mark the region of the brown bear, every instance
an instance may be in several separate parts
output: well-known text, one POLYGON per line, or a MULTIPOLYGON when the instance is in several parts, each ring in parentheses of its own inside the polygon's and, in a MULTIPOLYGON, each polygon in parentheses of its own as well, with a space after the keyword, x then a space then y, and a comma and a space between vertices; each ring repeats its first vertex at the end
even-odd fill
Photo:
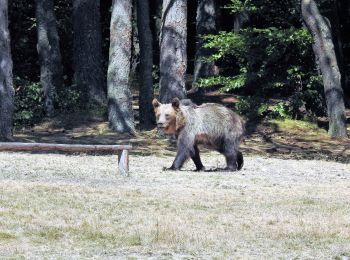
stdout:
POLYGON ((213 103, 208 103, 198 106, 187 99, 181 101, 175 97, 171 104, 161 104, 156 98, 152 102, 156 116, 157 124, 158 129, 162 130, 165 134, 175 134, 177 138, 177 152, 175 160, 169 170, 179 170, 188 158, 192 159, 198 171, 205 170, 200 158, 198 145, 202 144, 219 152, 225 156, 227 165, 224 170, 233 171, 240 170, 243 165, 243 156, 239 149, 239 145, 242 139, 244 131, 244 122, 241 117, 225 106, 213 103))

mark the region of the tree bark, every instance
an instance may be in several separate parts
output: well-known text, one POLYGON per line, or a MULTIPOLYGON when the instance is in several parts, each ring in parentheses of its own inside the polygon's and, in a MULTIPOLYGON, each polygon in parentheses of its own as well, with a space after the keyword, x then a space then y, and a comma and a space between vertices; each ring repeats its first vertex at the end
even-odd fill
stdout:
POLYGON ((105 83, 105 78, 102 65, 102 37, 100 21, 100 0, 73 0, 73 30, 74 34, 73 39, 73 44, 74 54, 73 52, 74 79, 75 83, 80 90, 83 96, 83 102, 88 102, 100 105, 105 103, 105 95, 103 87, 105 83))
POLYGON ((110 124, 113 130, 120 132, 135 132, 134 121, 132 106, 132 97, 130 89, 130 81, 129 77, 130 71, 131 47, 132 27, 132 0, 113 0, 110 33, 110 43, 109 62, 107 79, 108 99, 108 111, 110 124))
POLYGON ((56 90, 63 86, 63 71, 59 43, 59 35, 58 37, 56 18, 54 12, 54 4, 53 0, 36 0, 37 35, 38 39, 37 48, 41 72, 40 75, 40 81, 43 88, 44 96, 45 100, 44 105, 47 116, 51 117, 55 114, 55 109, 54 105, 57 93, 56 90))
POLYGON ((195 59, 194 74, 194 85, 190 92, 197 92, 198 88, 197 82, 199 78, 206 78, 215 75, 215 65, 214 61, 208 62, 202 60, 209 57, 214 53, 211 49, 205 48, 203 47, 204 43, 202 36, 209 34, 213 34, 217 32, 216 18, 216 7, 215 0, 198 0, 197 12, 196 25, 196 30, 197 38, 195 59))
POLYGON ((242 28, 245 22, 249 21, 249 15, 247 11, 241 11, 243 12, 238 12, 235 14, 234 23, 234 31, 235 33, 239 33, 239 32, 242 28))
POLYGON ((187 43, 187 0, 164 0, 163 2, 161 34, 160 51, 160 101, 163 103, 170 103, 175 96, 181 99, 186 98, 185 80, 187 64, 187 51, 186 47, 187 43))
POLYGON ((343 91, 341 85, 341 77, 332 40, 332 35, 329 22, 321 15, 317 6, 314 0, 301 0, 302 15, 305 23, 312 35, 314 40, 313 49, 316 57, 319 62, 320 69, 322 74, 329 121, 329 134, 333 137, 347 137, 345 110, 343 96, 343 91))
POLYGON ((139 35, 140 51, 140 65, 139 88, 139 101, 140 121, 140 125, 142 129, 149 129, 153 127, 154 121, 154 115, 152 107, 153 93, 153 80, 152 76, 153 58, 152 35, 150 24, 149 0, 137 0, 137 22, 139 35))
POLYGON ((7 140, 13 140, 12 136, 13 134, 13 123, 14 101, 14 94, 13 81, 12 68, 13 66, 10 49, 10 37, 8 27, 8 0, 0 0, 0 136, 7 140))

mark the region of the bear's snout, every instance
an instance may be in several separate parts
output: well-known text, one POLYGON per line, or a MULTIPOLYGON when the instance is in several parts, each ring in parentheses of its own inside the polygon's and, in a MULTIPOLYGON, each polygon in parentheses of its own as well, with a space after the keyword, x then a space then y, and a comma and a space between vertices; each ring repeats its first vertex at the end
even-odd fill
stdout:
POLYGON ((164 123, 160 122, 158 122, 157 125, 158 128, 164 128, 164 123))

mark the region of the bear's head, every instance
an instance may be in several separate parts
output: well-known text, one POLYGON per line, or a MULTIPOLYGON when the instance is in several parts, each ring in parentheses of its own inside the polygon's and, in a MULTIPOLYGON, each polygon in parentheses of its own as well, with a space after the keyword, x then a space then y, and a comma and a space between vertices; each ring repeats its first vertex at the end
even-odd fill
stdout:
POLYGON ((166 134, 175 134, 177 129, 176 119, 178 114, 180 110, 179 108, 180 106, 180 101, 178 98, 174 98, 172 102, 173 103, 164 104, 160 103, 156 98, 152 102, 154 110, 156 116, 156 120, 158 129, 162 131, 166 134))

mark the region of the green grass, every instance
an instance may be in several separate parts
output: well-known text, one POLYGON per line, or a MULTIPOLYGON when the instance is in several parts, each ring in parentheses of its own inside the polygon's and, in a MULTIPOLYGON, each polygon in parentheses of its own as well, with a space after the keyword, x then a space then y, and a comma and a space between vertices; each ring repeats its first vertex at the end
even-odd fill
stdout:
POLYGON ((306 134, 323 135, 327 136, 327 131, 324 129, 319 128, 316 123, 309 122, 305 121, 286 119, 282 120, 273 120, 269 121, 277 126, 277 130, 280 131, 292 133, 300 134, 301 136, 306 134))

